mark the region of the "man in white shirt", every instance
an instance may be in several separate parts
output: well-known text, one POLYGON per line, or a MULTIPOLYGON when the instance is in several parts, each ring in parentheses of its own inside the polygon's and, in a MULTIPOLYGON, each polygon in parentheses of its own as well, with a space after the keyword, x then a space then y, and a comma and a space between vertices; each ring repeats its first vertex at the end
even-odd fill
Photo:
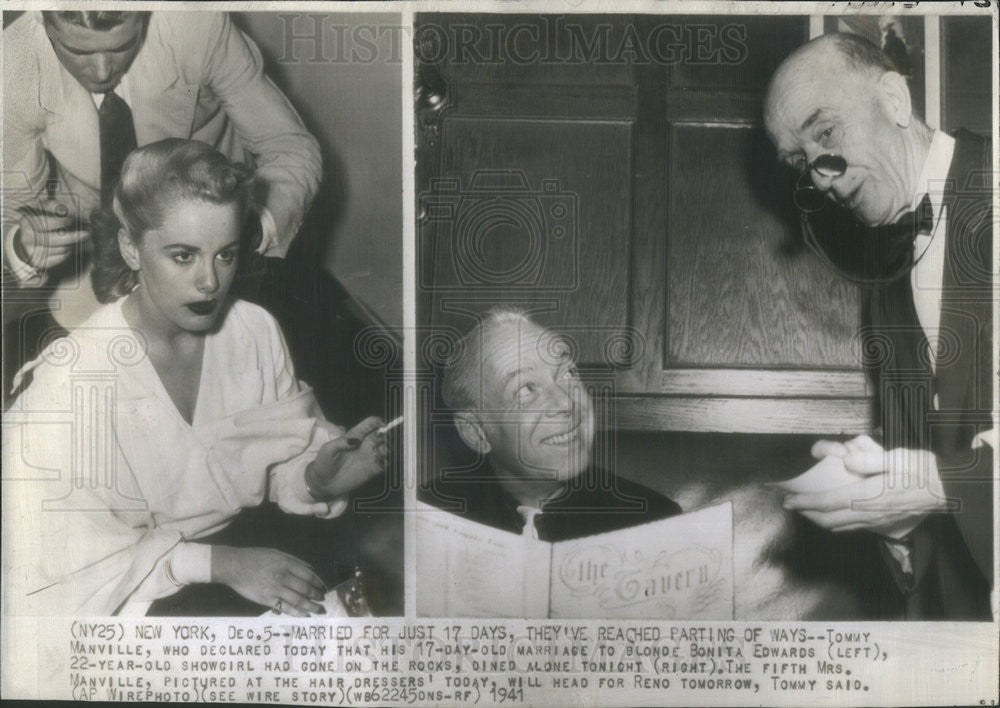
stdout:
POLYGON ((875 46, 852 34, 820 36, 791 55, 774 74, 765 101, 765 125, 781 159, 802 173, 798 188, 822 193, 869 228, 872 244, 895 228, 894 242, 904 246, 880 250, 879 278, 865 279, 862 335, 881 416, 880 443, 866 436, 845 443, 822 440, 812 449, 817 458, 836 454, 859 481, 827 493, 789 495, 784 504, 834 532, 864 529, 883 535, 887 559, 903 595, 908 618, 989 619, 993 558, 993 459, 998 437, 992 417, 992 306, 991 153, 989 143, 966 132, 953 138, 927 126, 914 114, 907 82, 875 46))
POLYGON ((226 13, 159 13, 112 11, 27 12, 3 31, 3 234, 5 313, 5 380, 14 374, 11 362, 32 359, 43 339, 81 322, 97 308, 87 269, 90 212, 107 196, 116 176, 115 166, 129 149, 171 136, 207 142, 231 158, 253 165, 258 182, 261 234, 257 252, 265 256, 284 257, 318 188, 322 169, 319 148, 284 95, 263 73, 263 60, 257 46, 232 23, 226 13))

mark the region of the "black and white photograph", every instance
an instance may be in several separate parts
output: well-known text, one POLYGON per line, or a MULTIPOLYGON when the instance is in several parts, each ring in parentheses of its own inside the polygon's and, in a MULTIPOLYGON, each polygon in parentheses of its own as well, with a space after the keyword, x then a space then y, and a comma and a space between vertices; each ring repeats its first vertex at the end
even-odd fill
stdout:
POLYGON ((178 12, 76 9, 3 13, 4 416, 3 420, 4 616, 368 616, 403 615, 402 457, 399 370, 354 349, 361 334, 398 348, 402 342, 401 75, 398 63, 401 22, 399 14, 178 12), (325 47, 310 38, 335 30, 341 43, 325 47), (367 61, 336 60, 365 50, 367 61))
POLYGON ((915 91, 888 39, 878 42, 878 16, 817 23, 807 16, 485 15, 420 13, 415 24, 418 172, 417 281, 425 367, 437 375, 423 405, 420 499, 476 526, 433 514, 418 529, 417 606, 432 616, 476 616, 776 620, 990 620, 993 572, 992 269, 990 65, 952 41, 990 46, 992 27, 984 18, 940 18, 936 64, 944 77, 962 77, 961 93, 915 91), (518 534, 549 544, 525 546, 518 534), (873 27, 876 42, 855 30, 873 27))
POLYGON ((998 3, 733 3, 576 0, 184 3, 5 2, 2 7, 2 547, 0 692, 3 698, 293 705, 996 705, 1000 698, 1000 595, 997 572, 1000 249, 997 245, 998 3))

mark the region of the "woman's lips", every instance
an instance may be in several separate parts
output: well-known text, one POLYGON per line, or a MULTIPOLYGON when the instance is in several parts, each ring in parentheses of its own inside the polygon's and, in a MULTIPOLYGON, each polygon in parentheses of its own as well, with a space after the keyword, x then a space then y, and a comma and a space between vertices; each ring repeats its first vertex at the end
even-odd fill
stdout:
POLYGON ((215 310, 218 304, 216 300, 209 300, 207 301, 200 301, 187 304, 186 307, 195 314, 199 316, 206 316, 212 314, 215 310))

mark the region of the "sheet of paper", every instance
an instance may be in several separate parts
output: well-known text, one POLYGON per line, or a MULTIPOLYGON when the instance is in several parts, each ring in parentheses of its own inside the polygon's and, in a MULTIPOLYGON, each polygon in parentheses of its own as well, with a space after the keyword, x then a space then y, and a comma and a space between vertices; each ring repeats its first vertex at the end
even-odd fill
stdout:
POLYGON ((547 616, 548 603, 550 546, 546 543, 470 521, 418 501, 417 532, 417 611, 421 616, 526 618, 547 616))
POLYGON ((860 481, 861 477, 847 470, 841 458, 834 456, 827 456, 800 475, 791 479, 775 483, 772 485, 788 493, 810 493, 827 491, 860 481))
POLYGON ((553 572, 550 617, 558 618, 732 619, 734 602, 732 503, 724 503, 679 516, 618 531, 558 543, 553 546, 552 563, 553 572))

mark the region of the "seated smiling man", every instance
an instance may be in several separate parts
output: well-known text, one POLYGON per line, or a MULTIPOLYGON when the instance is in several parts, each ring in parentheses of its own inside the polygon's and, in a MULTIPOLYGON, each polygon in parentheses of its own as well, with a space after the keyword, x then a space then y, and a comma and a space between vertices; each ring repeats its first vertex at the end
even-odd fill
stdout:
POLYGON ((475 327, 465 335, 457 354, 444 373, 443 398, 454 413, 454 423, 463 442, 483 457, 482 465, 471 473, 447 473, 420 489, 421 500, 486 525, 552 542, 606 532, 677 515, 681 510, 676 503, 649 489, 614 475, 612 471, 591 464, 595 427, 592 400, 580 380, 567 343, 553 332, 536 324, 521 310, 496 308, 486 313, 475 327))

